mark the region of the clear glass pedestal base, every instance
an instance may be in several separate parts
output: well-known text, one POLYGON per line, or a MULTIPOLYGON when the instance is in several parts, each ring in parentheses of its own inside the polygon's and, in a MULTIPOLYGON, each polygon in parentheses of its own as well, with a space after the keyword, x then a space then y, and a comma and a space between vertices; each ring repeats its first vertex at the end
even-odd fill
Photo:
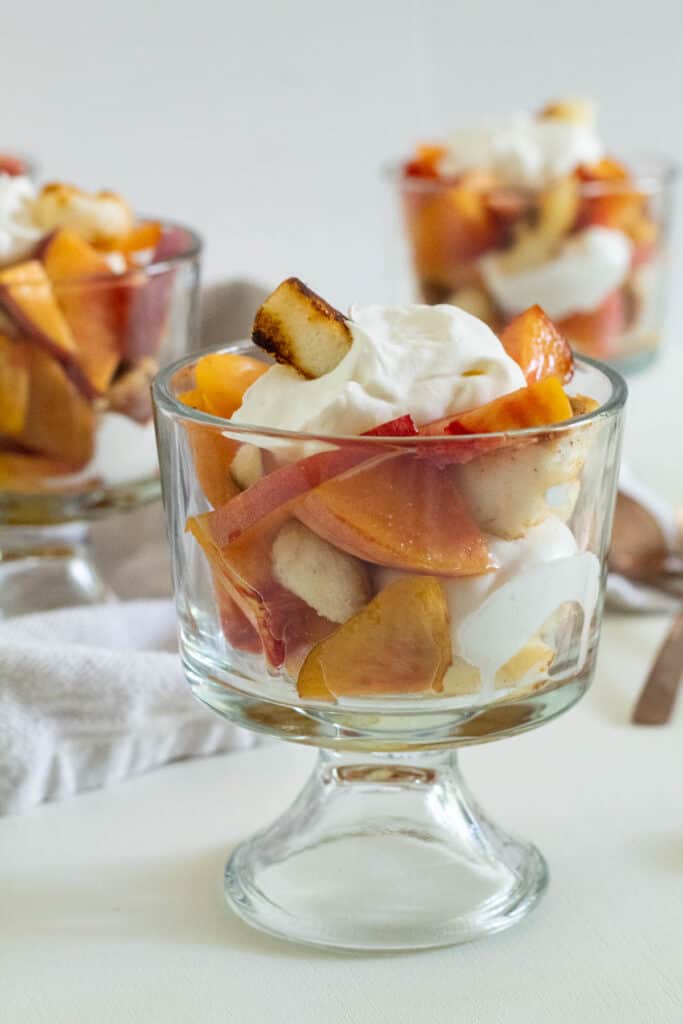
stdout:
POLYGON ((66 525, 33 527, 11 526, 0 528, 0 619, 68 606, 96 603, 115 599, 115 595, 99 574, 93 562, 88 539, 88 528, 84 524, 75 523, 66 525))
POLYGON ((545 862, 534 846, 512 838, 488 821, 466 788, 454 752, 394 754, 344 754, 322 751, 316 769, 294 804, 270 827, 237 847, 226 867, 225 892, 230 905, 248 923, 270 934, 298 942, 349 950, 397 951, 461 943, 509 927, 528 913, 543 892, 548 878, 545 862))

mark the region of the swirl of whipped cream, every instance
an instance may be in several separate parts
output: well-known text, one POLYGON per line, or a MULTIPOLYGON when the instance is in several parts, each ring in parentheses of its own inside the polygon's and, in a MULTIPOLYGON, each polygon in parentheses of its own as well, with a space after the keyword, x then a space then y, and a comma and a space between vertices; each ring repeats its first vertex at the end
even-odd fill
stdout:
POLYGON ((438 168, 443 175, 458 175, 473 171, 490 171, 495 173, 502 184, 514 187, 541 188, 553 180, 572 172, 578 165, 597 162, 604 154, 604 147, 592 123, 558 119, 535 117, 524 111, 504 118, 495 119, 453 134, 447 142, 447 151, 438 168))
POLYGON ((506 353, 497 337, 486 324, 457 307, 412 305, 391 308, 376 305, 352 309, 349 324, 353 340, 352 347, 333 371, 310 381, 289 366, 273 366, 249 388, 233 420, 238 423, 321 434, 356 435, 409 412, 418 425, 477 406, 524 386, 525 380, 520 368, 506 353))
POLYGON ((568 237, 554 257, 540 265, 513 272, 505 271, 497 254, 492 254, 480 260, 480 268, 487 287, 500 307, 508 314, 517 314, 538 302, 551 319, 561 319, 574 313, 594 311, 625 280, 630 268, 632 245, 625 235, 617 230, 594 226, 568 237))
POLYGON ((43 233, 34 218, 34 211, 36 192, 32 182, 26 177, 0 174, 0 265, 8 264, 27 257, 43 233))

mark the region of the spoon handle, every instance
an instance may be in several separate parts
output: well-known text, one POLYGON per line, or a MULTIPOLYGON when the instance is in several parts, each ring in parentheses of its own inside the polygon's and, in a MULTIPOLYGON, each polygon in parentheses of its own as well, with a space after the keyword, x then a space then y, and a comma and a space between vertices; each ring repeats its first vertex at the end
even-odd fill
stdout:
POLYGON ((654 725, 664 724, 669 721, 674 707, 677 692, 683 671, 683 611, 679 611, 675 617, 658 653, 633 712, 632 719, 635 724, 654 725))

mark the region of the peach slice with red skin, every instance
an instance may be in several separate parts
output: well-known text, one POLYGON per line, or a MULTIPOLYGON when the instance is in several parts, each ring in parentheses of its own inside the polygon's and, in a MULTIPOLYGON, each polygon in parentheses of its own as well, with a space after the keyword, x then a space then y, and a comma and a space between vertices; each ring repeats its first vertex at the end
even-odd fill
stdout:
POLYGON ((547 377, 469 411, 428 424, 420 428, 420 435, 438 437, 458 436, 458 441, 448 441, 427 445, 418 450, 419 455, 439 465, 462 464, 503 447, 519 447, 534 443, 534 438, 478 437, 467 440, 467 435, 505 432, 551 425, 573 417, 571 405, 557 377, 547 377))
MULTIPOLYGON (((230 472, 230 467, 239 447, 238 442, 224 436, 218 427, 187 421, 185 426, 191 450, 194 467, 201 488, 209 503, 215 508, 220 508, 241 493, 230 472)), ((196 388, 178 394, 179 400, 190 407, 207 412, 206 405, 201 393, 196 388)))
POLYGON ((570 419, 573 415, 570 402, 558 378, 554 376, 548 376, 525 387, 509 393, 481 406, 454 417, 446 428, 447 434, 466 434, 509 431, 547 426, 570 419))
POLYGON ((445 672, 452 660, 448 608, 443 590, 437 579, 427 576, 408 576, 391 583, 350 619, 310 651, 298 675, 297 688, 301 699, 332 700, 336 697, 382 697, 392 694, 428 694, 442 691, 445 672))
POLYGON ((540 306, 534 305, 517 316, 507 325, 500 336, 500 340, 507 353, 522 369, 528 384, 541 380, 550 375, 555 375, 564 382, 570 380, 574 371, 573 356, 569 345, 560 332, 540 306))
POLYGON ((222 547, 232 542, 260 520, 278 511, 291 509, 295 501, 330 478, 346 471, 371 458, 371 453, 366 446, 351 444, 345 447, 322 452, 279 468, 263 477, 211 514, 211 529, 217 543, 222 547))
MULTIPOLYGON (((18 450, 0 448, 0 490, 23 494, 49 493, 60 478, 73 474, 73 466, 54 458, 18 450)), ((66 484, 59 481, 59 490, 72 492, 81 491, 87 488, 87 483, 82 482, 66 484)))
POLYGON ((91 405, 69 377, 63 366, 39 346, 27 341, 14 343, 23 346, 29 369, 29 399, 22 431, 12 437, 13 442, 24 447, 68 464, 71 471, 81 467, 92 457, 94 442, 95 415, 91 405))
POLYGON ((288 517, 287 511, 278 510, 257 523, 232 542, 224 545, 218 544, 212 529, 212 512, 188 519, 188 527, 202 547, 211 566, 214 578, 240 609, 258 635, 268 664, 275 669, 284 666, 295 676, 308 651, 336 628, 336 624, 322 617, 301 599, 283 587, 273 575, 271 552, 274 540, 288 517))
POLYGON ((71 330, 76 346, 75 360, 83 376, 88 390, 93 394, 103 394, 107 389, 122 358, 130 289, 125 279, 118 280, 102 254, 72 229, 63 228, 53 232, 41 249, 43 263, 61 310, 71 330))
MULTIPOLYGON (((241 403, 244 392, 267 367, 264 363, 246 357, 227 353, 202 357, 198 362, 195 371, 196 387, 178 395, 179 400, 196 409, 216 415, 231 416, 241 403)), ((224 436, 218 427, 188 422, 186 425, 196 472, 201 487, 210 504, 217 509, 241 492, 231 476, 230 467, 239 448, 239 442, 224 436)))
POLYGON ((232 596, 217 572, 213 572, 214 588, 217 600, 222 632, 232 647, 238 650, 249 653, 261 653, 262 645, 257 631, 232 596))
POLYGON ((496 218, 489 209, 481 191, 460 185, 438 188, 435 195, 405 195, 405 210, 416 270, 420 277, 452 287, 457 280, 460 266, 477 258, 498 242, 499 228, 496 218))
POLYGON ((0 435, 11 437, 20 435, 24 428, 28 411, 30 383, 30 365, 26 345, 0 334, 0 435))
POLYGON ((50 280, 42 264, 37 260, 28 260, 0 270, 0 306, 15 323, 21 332, 35 340, 62 361, 73 360, 77 352, 77 346, 68 324, 55 299, 50 280))
POLYGON ((125 355, 132 363, 145 356, 154 356, 159 350, 167 322, 176 270, 172 263, 165 267, 157 266, 164 261, 172 261, 188 252, 192 245, 192 238, 184 228, 176 227, 163 229, 147 267, 155 270, 143 269, 138 273, 131 272, 125 277, 130 291, 130 297, 124 342, 125 355))
POLYGON ((461 498, 451 470, 438 468, 426 460, 417 458, 412 454, 389 454, 331 479, 303 496, 293 507, 293 514, 315 533, 335 546, 363 560, 408 571, 449 576, 471 575, 486 572, 490 566, 489 555, 484 539, 461 498))
MULTIPOLYGON (((361 444, 360 439, 358 444, 351 442, 334 450, 321 452, 273 470, 227 502, 212 502, 216 509, 212 523, 212 528, 220 544, 229 543, 256 522, 278 509, 289 507, 300 497, 329 479, 354 468, 364 462, 375 462, 386 457, 383 449, 361 444)), ((362 436, 404 437, 414 435, 417 431, 411 416, 405 415, 375 428, 362 436)), ((194 396, 195 407, 203 408, 198 391, 184 393, 181 399, 191 403, 190 396, 194 396)), ((237 449, 237 442, 230 441, 233 446, 230 456, 231 463, 237 449)), ((200 424, 191 424, 192 428, 200 428, 200 424)), ((209 463, 209 457, 207 452, 207 468, 209 463)))

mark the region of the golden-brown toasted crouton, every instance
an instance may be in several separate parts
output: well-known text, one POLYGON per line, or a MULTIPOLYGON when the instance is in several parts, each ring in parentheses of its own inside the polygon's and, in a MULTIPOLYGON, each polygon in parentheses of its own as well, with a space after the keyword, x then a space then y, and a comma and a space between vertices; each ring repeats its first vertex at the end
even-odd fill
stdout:
POLYGON ((307 378, 318 378, 334 369, 348 351, 352 342, 351 332, 344 316, 295 277, 283 281, 264 302, 257 312, 251 334, 254 343, 272 354, 278 362, 292 366, 307 378))
POLYGON ((88 193, 74 186, 62 183, 51 183, 44 185, 34 204, 34 216, 38 225, 48 232, 60 227, 69 227, 76 231, 87 241, 97 244, 129 233, 134 225, 134 216, 127 202, 115 193, 104 190, 97 193, 88 193))
POLYGON ((539 115, 541 119, 551 119, 568 121, 593 126, 596 118, 595 105, 591 100, 573 98, 552 102, 546 105, 541 111, 539 115))

